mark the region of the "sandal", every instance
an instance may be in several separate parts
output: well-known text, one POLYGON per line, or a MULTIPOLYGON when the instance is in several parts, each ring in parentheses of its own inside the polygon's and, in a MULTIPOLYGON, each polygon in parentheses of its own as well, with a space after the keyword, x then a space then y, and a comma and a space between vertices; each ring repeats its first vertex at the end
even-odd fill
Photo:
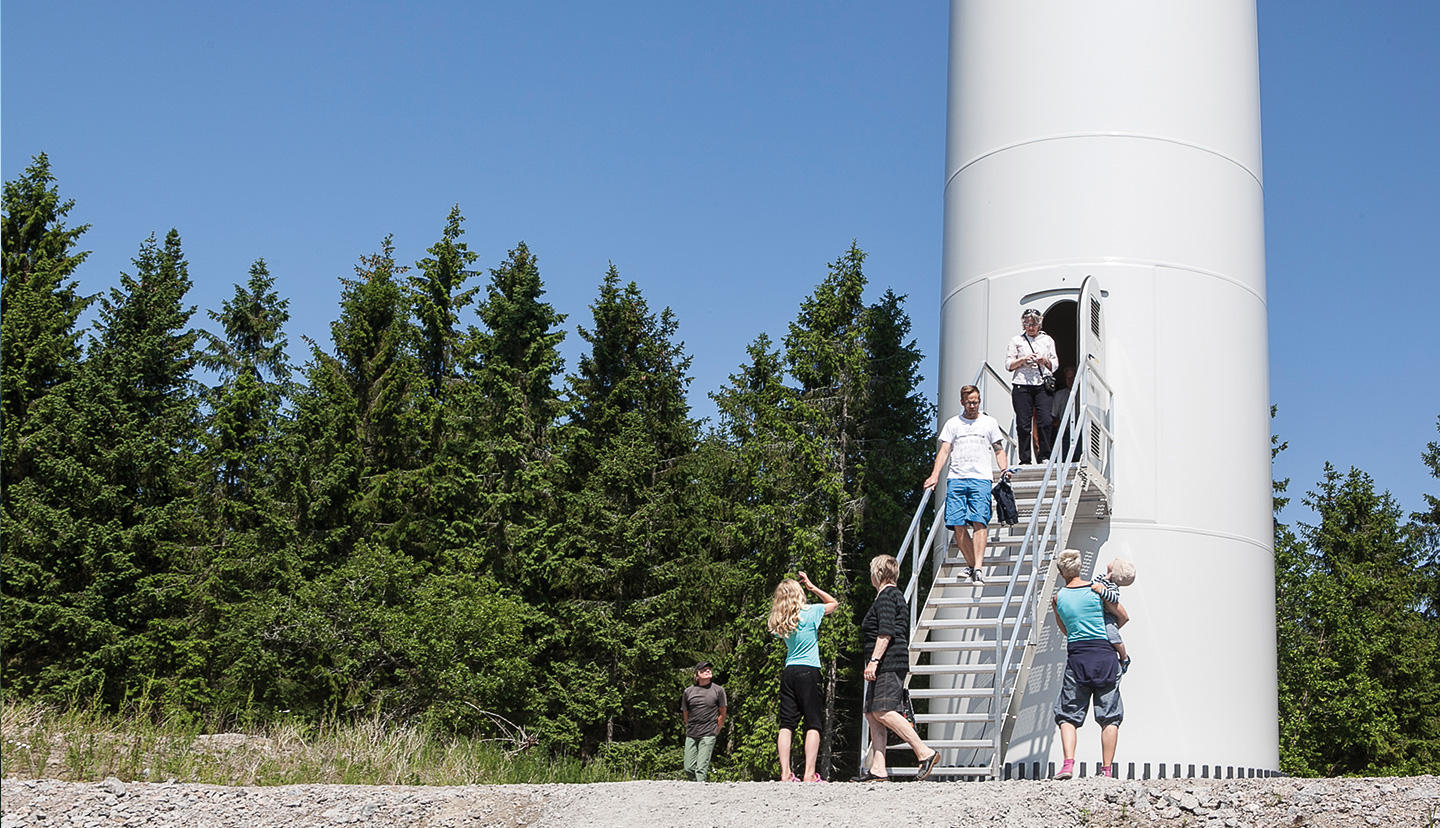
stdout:
POLYGON ((872 774, 868 769, 862 771, 851 779, 852 782, 862 782, 889 781, 890 777, 887 775, 878 775, 872 774))
POLYGON ((918 770, 915 781, 922 781, 929 777, 938 761, 939 757, 938 750, 929 757, 919 763, 918 770))

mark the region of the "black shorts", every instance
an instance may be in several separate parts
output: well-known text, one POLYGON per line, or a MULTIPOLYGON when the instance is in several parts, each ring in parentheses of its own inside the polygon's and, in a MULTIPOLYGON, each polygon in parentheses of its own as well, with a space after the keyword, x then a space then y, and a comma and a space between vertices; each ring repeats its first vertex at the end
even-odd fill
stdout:
POLYGON ((821 674, 819 668, 803 665, 792 665, 784 668, 780 685, 780 706, 779 723, 781 729, 796 730, 803 716, 806 730, 822 730, 822 703, 820 687, 821 674))

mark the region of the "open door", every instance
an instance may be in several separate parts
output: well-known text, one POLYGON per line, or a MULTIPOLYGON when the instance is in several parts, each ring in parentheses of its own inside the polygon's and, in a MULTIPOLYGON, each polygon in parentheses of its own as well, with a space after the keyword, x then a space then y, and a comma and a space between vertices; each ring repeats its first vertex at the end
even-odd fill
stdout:
POLYGON ((1091 274, 1083 280, 1078 301, 1079 361, 1083 365, 1087 357, 1095 357, 1096 367, 1104 374, 1106 369, 1105 350, 1106 333, 1103 310, 1103 293, 1095 277, 1091 274))
MULTIPOLYGON (((1107 333, 1104 315, 1104 293, 1095 277, 1090 275, 1083 280, 1078 301, 1079 355, 1082 369, 1087 366, 1097 370, 1102 377, 1106 374, 1106 345, 1107 333)), ((1108 389, 1087 371, 1081 371, 1086 378, 1081 388, 1071 391, 1082 395, 1077 402, 1086 406, 1091 418, 1088 433, 1080 435, 1089 460, 1108 475, 1110 448, 1108 433, 1112 426, 1106 413, 1111 409, 1108 389)))

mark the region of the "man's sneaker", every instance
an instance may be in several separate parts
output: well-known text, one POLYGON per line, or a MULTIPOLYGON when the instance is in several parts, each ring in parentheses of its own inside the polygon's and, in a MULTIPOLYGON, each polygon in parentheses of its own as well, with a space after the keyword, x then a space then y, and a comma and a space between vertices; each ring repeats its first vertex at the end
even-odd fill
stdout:
POLYGON ((980 569, 978 567, 970 569, 970 579, 972 584, 984 586, 985 582, 980 569))
POLYGON ((960 567, 958 579, 961 582, 969 581, 973 582, 975 570, 971 567, 967 566, 960 567))
POLYGON ((1055 780, 1067 780, 1072 778, 1074 769, 1074 759, 1064 760, 1059 772, 1058 771, 1054 777, 1055 780))

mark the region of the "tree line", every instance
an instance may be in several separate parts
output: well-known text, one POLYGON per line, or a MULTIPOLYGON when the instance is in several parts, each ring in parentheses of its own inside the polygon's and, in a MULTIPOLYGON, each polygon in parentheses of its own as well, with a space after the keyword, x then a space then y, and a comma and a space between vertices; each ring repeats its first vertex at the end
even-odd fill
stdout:
MULTIPOLYGON (((782 646, 764 631, 771 590, 784 575, 803 569, 844 605, 820 630, 827 705, 822 765, 853 769, 859 705, 858 621, 872 598, 867 559, 898 548, 932 454, 934 409, 918 390, 920 357, 899 295, 865 304, 864 252, 853 244, 830 264, 779 342, 760 334, 714 399, 716 423, 697 422, 688 405, 690 361, 670 310, 652 311, 639 288, 610 266, 578 334, 587 347, 569 374, 559 353, 567 320, 547 302, 536 255, 520 242, 496 268, 478 269, 455 207, 422 260, 403 265, 388 237, 344 279, 329 349, 306 339, 293 365, 287 304, 262 258, 201 328, 185 299, 192 282, 178 232, 147 238, 115 288, 82 296, 73 275, 86 256, 44 154, 4 188, 0 348, 0 575, 4 695, 63 705, 135 706, 237 722, 382 716, 462 735, 525 731, 543 751, 614 762, 649 776, 680 767, 677 698, 697 660, 713 661, 732 704, 715 771, 735 779, 772 777, 782 646)), ((1440 772, 1440 499, 1409 516, 1363 472, 1330 469, 1305 499, 1316 525, 1281 523, 1288 481, 1276 481, 1275 547, 1282 770, 1301 775, 1440 772)), ((1440 478, 1440 443, 1430 442, 1421 460, 1440 478)))
MULTIPOLYGON (((1377 491, 1374 480, 1359 468, 1341 472, 1327 462, 1322 479, 1301 501, 1312 510, 1314 523, 1285 524, 1277 517, 1288 502, 1288 479, 1275 481, 1275 553, 1281 768, 1288 773, 1304 776, 1435 774, 1440 771, 1440 498, 1424 494, 1425 509, 1407 516, 1388 491, 1377 491)), ((1440 478, 1440 441, 1431 441, 1420 456, 1432 477, 1440 478)), ((1272 437, 1274 455, 1287 445, 1272 437)))
POLYGON ((775 711, 784 647, 764 631, 771 589, 786 574, 802 568, 846 603, 839 623, 827 623, 822 644, 829 708, 824 744, 828 764, 858 736, 858 620, 868 603, 868 557, 897 550, 918 496, 916 481, 930 451, 932 408, 918 391, 920 359, 901 298, 890 291, 866 304, 865 253, 853 244, 830 264, 779 343, 761 334, 715 399, 717 422, 696 421, 687 401, 690 361, 671 310, 653 311, 638 287, 609 266, 579 333, 586 349, 570 373, 559 355, 567 320, 547 302, 537 257, 523 242, 487 273, 465 242, 462 211, 453 208, 424 259, 404 265, 388 237, 344 279, 329 348, 306 339, 293 365, 287 304, 262 258, 206 322, 185 302, 192 280, 178 231, 146 239, 117 285, 99 296, 81 296, 75 276, 86 226, 71 226, 46 155, 4 186, 0 482, 3 486, 3 669, 7 696, 120 708, 143 701, 156 709, 241 718, 386 716, 461 734, 493 734, 501 721, 521 727, 544 749, 659 773, 678 767, 678 696, 698 659, 712 660, 733 701, 717 769, 737 778, 767 778, 774 764, 775 711), (94 305, 97 319, 87 332, 79 320, 94 305))

